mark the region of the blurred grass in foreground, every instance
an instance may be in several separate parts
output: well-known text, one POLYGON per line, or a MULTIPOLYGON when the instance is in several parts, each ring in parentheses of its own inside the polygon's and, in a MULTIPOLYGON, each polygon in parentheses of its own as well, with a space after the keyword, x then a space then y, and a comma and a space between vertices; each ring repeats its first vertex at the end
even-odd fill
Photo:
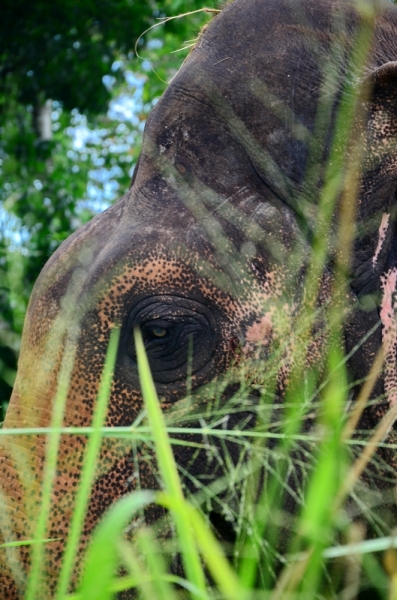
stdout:
MULTIPOLYGON (((376 494, 359 478, 370 462, 376 466, 376 449, 380 447, 397 448, 383 441, 397 413, 394 407, 373 432, 361 432, 361 438, 352 437, 362 411, 369 401, 373 385, 382 368, 382 356, 378 356, 350 414, 351 387, 346 371, 347 358, 342 351, 341 326, 346 313, 344 301, 354 229, 354 218, 361 140, 352 140, 361 90, 345 89, 336 125, 336 137, 319 202, 313 249, 306 280, 305 304, 292 333, 298 341, 289 390, 282 403, 275 402, 276 377, 284 347, 277 348, 264 365, 247 362, 241 369, 226 374, 180 402, 174 411, 161 410, 139 330, 134 331, 144 409, 137 423, 127 428, 103 428, 117 351, 118 335, 112 334, 91 428, 61 428, 71 365, 64 364, 51 427, 47 430, 2 430, 1 435, 35 434, 48 435, 48 454, 35 539, 24 544, 32 543, 32 566, 27 585, 26 600, 40 598, 39 584, 46 538, 46 526, 61 434, 84 435, 88 440, 82 474, 56 594, 56 600, 110 600, 118 592, 134 588, 143 600, 210 599, 242 600, 325 599, 352 600, 359 598, 397 600, 397 539, 390 535, 379 506, 394 500, 376 494), (134 446, 144 445, 153 450, 162 490, 137 490, 112 505, 95 531, 85 556, 82 578, 73 594, 68 593, 101 443, 105 437, 122 438, 134 446), (308 371, 303 360, 312 339, 313 326, 319 318, 316 301, 329 246, 335 206, 341 194, 345 201, 337 233, 338 253, 333 301, 321 313, 330 342, 324 359, 326 375, 308 371), (221 473, 205 484, 175 460, 173 450, 181 446, 206 452, 221 469, 221 473), (244 410, 255 413, 255 427, 248 427, 244 421, 232 429, 222 427, 225 419, 244 410), (145 510, 154 504, 166 509, 163 522, 149 526, 142 523, 145 510), (235 532, 235 540, 223 540, 219 523, 228 525, 235 532), (229 385, 238 383, 236 392, 223 403, 222 395, 229 385), (239 461, 233 461, 228 444, 240 448, 239 461), (285 511, 286 497, 293 500, 294 512, 285 511), (246 373, 256 373, 251 382, 246 373), (304 427, 312 412, 310 427, 304 427), (194 434, 193 442, 183 438, 194 434), (211 400, 200 403, 200 396, 211 400)), ((373 14, 357 39, 350 72, 361 73, 373 30, 373 14)), ((316 153, 321 140, 314 137, 312 152, 316 153)), ((327 73, 327 83, 338 78, 336 73, 327 73)), ((23 544, 10 542, 6 546, 11 550, 23 544)), ((328 112, 324 108, 318 119, 326 119, 328 112)))

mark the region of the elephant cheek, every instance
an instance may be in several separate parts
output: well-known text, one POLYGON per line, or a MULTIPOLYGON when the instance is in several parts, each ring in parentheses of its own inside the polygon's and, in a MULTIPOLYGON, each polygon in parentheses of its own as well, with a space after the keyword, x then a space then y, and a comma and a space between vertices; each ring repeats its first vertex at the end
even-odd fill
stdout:
MULTIPOLYGON (((33 537, 40 507, 42 473, 45 460, 46 435, 24 435, 14 434, 0 437, 0 479, 1 499, 3 507, 0 518, 4 538, 10 541, 21 539, 29 539, 33 537)), ((56 385, 56 373, 49 377, 41 376, 40 386, 35 379, 32 364, 29 360, 29 353, 25 353, 23 360, 20 364, 17 379, 8 409, 4 425, 5 429, 24 428, 45 428, 51 426, 52 406, 52 399, 55 395, 56 385)), ((28 548, 17 550, 21 555, 21 563, 27 563, 28 548)))
MULTIPOLYGON (((40 505, 40 480, 43 461, 43 443, 39 436, 28 436, 2 436, 0 444, 0 500, 1 504, 0 523, 0 544, 34 538, 35 531, 40 505)), ((29 563, 29 546, 18 548, 0 548, 0 596, 8 599, 22 597, 22 591, 18 597, 15 587, 24 588, 27 567, 29 563)))
POLYGON ((4 428, 38 428, 49 427, 51 423, 53 401, 56 396, 61 357, 52 352, 51 359, 39 348, 26 349, 25 346, 18 368, 18 373, 4 423, 4 428))

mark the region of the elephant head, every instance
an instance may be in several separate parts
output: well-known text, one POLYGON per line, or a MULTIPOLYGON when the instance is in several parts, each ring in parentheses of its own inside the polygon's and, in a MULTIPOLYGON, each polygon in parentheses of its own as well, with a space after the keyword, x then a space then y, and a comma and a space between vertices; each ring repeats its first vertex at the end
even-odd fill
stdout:
MULTIPOLYGON (((397 180, 397 9, 389 4, 357 6, 331 0, 236 0, 214 18, 148 118, 141 153, 129 190, 117 203, 72 235, 47 262, 34 289, 26 317, 17 379, 4 426, 8 428, 49 428, 57 399, 65 390, 63 424, 66 428, 90 426, 111 331, 120 328, 119 348, 106 419, 107 426, 131 426, 143 412, 133 330, 140 327, 162 409, 172 412, 184 396, 192 394, 191 414, 209 414, 214 405, 223 407, 221 427, 253 428, 259 397, 266 385, 278 411, 297 373, 320 384, 331 333, 324 311, 341 302, 339 325, 352 381, 364 380, 380 347, 384 348, 385 366, 373 390, 374 401, 363 413, 359 428, 371 430, 397 399, 395 296, 397 286, 395 215, 397 180), (243 403, 227 405, 241 386, 248 390, 243 403), (350 223, 344 239, 343 219, 350 223), (305 283, 312 276, 311 296, 305 283)), ((4 541, 31 539, 40 504, 46 444, 45 435, 18 435, 2 437, 0 477, 5 508, 1 528, 4 541)), ((138 487, 157 489, 160 483, 145 443, 134 452, 131 444, 118 438, 104 438, 84 526, 81 552, 101 516, 115 500, 138 487)), ((82 435, 61 435, 47 536, 56 540, 46 547, 43 597, 54 592, 87 442, 82 435)), ((226 471, 221 458, 226 451, 236 464, 240 460, 237 445, 219 446, 219 462, 187 445, 175 446, 176 460, 185 474, 185 485, 194 492, 195 482, 215 480, 226 471)), ((2 599, 19 598, 30 560, 27 548, 21 547, 14 562, 4 549, 0 558, 2 599)), ((382 460, 393 469, 395 457, 384 452, 382 460)), ((312 427, 312 417, 306 416, 302 428, 312 427)), ((147 515, 148 520, 158 519, 155 509, 147 515)), ((351 398, 358 396, 360 385, 355 386, 351 398)))

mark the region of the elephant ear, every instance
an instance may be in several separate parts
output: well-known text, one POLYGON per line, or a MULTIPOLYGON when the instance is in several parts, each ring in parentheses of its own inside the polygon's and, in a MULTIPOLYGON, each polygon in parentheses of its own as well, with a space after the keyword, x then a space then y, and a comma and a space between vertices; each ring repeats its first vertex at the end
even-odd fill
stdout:
MULTIPOLYGON (((395 225, 397 210, 397 61, 391 61, 377 68, 367 79, 363 86, 366 97, 367 114, 362 171, 361 191, 357 208, 358 231, 353 258, 353 269, 351 287, 361 299, 378 293, 382 274, 390 268, 397 267, 397 245, 395 241, 395 225), (368 108, 368 96, 370 99, 368 108)), ((375 306, 371 300, 370 305, 375 306)))
POLYGON ((374 71, 367 80, 366 94, 370 97, 364 139, 364 150, 361 190, 357 210, 357 236, 353 255, 351 287, 358 297, 361 310, 355 313, 349 326, 353 342, 359 343, 373 326, 374 332, 362 346, 352 361, 356 363, 355 377, 365 376, 368 372, 378 347, 382 344, 384 355, 384 366, 383 389, 378 388, 376 395, 386 395, 387 401, 383 408, 397 403, 397 327, 396 323, 397 305, 397 232, 396 228, 397 214, 397 60, 385 64, 374 71), (376 327, 380 317, 381 328, 376 327))
POLYGON ((397 67, 397 61, 391 61, 383 65, 374 71, 368 79, 371 101, 367 134, 367 146, 368 156, 372 164, 372 169, 379 169, 379 174, 387 179, 391 178, 395 181, 397 177, 397 67))

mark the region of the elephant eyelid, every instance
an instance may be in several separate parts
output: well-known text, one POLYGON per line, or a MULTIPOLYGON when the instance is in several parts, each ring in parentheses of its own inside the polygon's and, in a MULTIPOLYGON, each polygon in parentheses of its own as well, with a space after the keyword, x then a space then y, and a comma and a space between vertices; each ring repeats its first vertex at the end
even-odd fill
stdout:
POLYGON ((169 332, 170 331, 165 328, 160 326, 153 326, 148 328, 148 333, 159 339, 166 337, 169 332))
POLYGON ((142 328, 142 333, 144 340, 146 344, 155 343, 168 342, 172 336, 172 327, 166 326, 162 323, 157 324, 143 325, 142 328))

